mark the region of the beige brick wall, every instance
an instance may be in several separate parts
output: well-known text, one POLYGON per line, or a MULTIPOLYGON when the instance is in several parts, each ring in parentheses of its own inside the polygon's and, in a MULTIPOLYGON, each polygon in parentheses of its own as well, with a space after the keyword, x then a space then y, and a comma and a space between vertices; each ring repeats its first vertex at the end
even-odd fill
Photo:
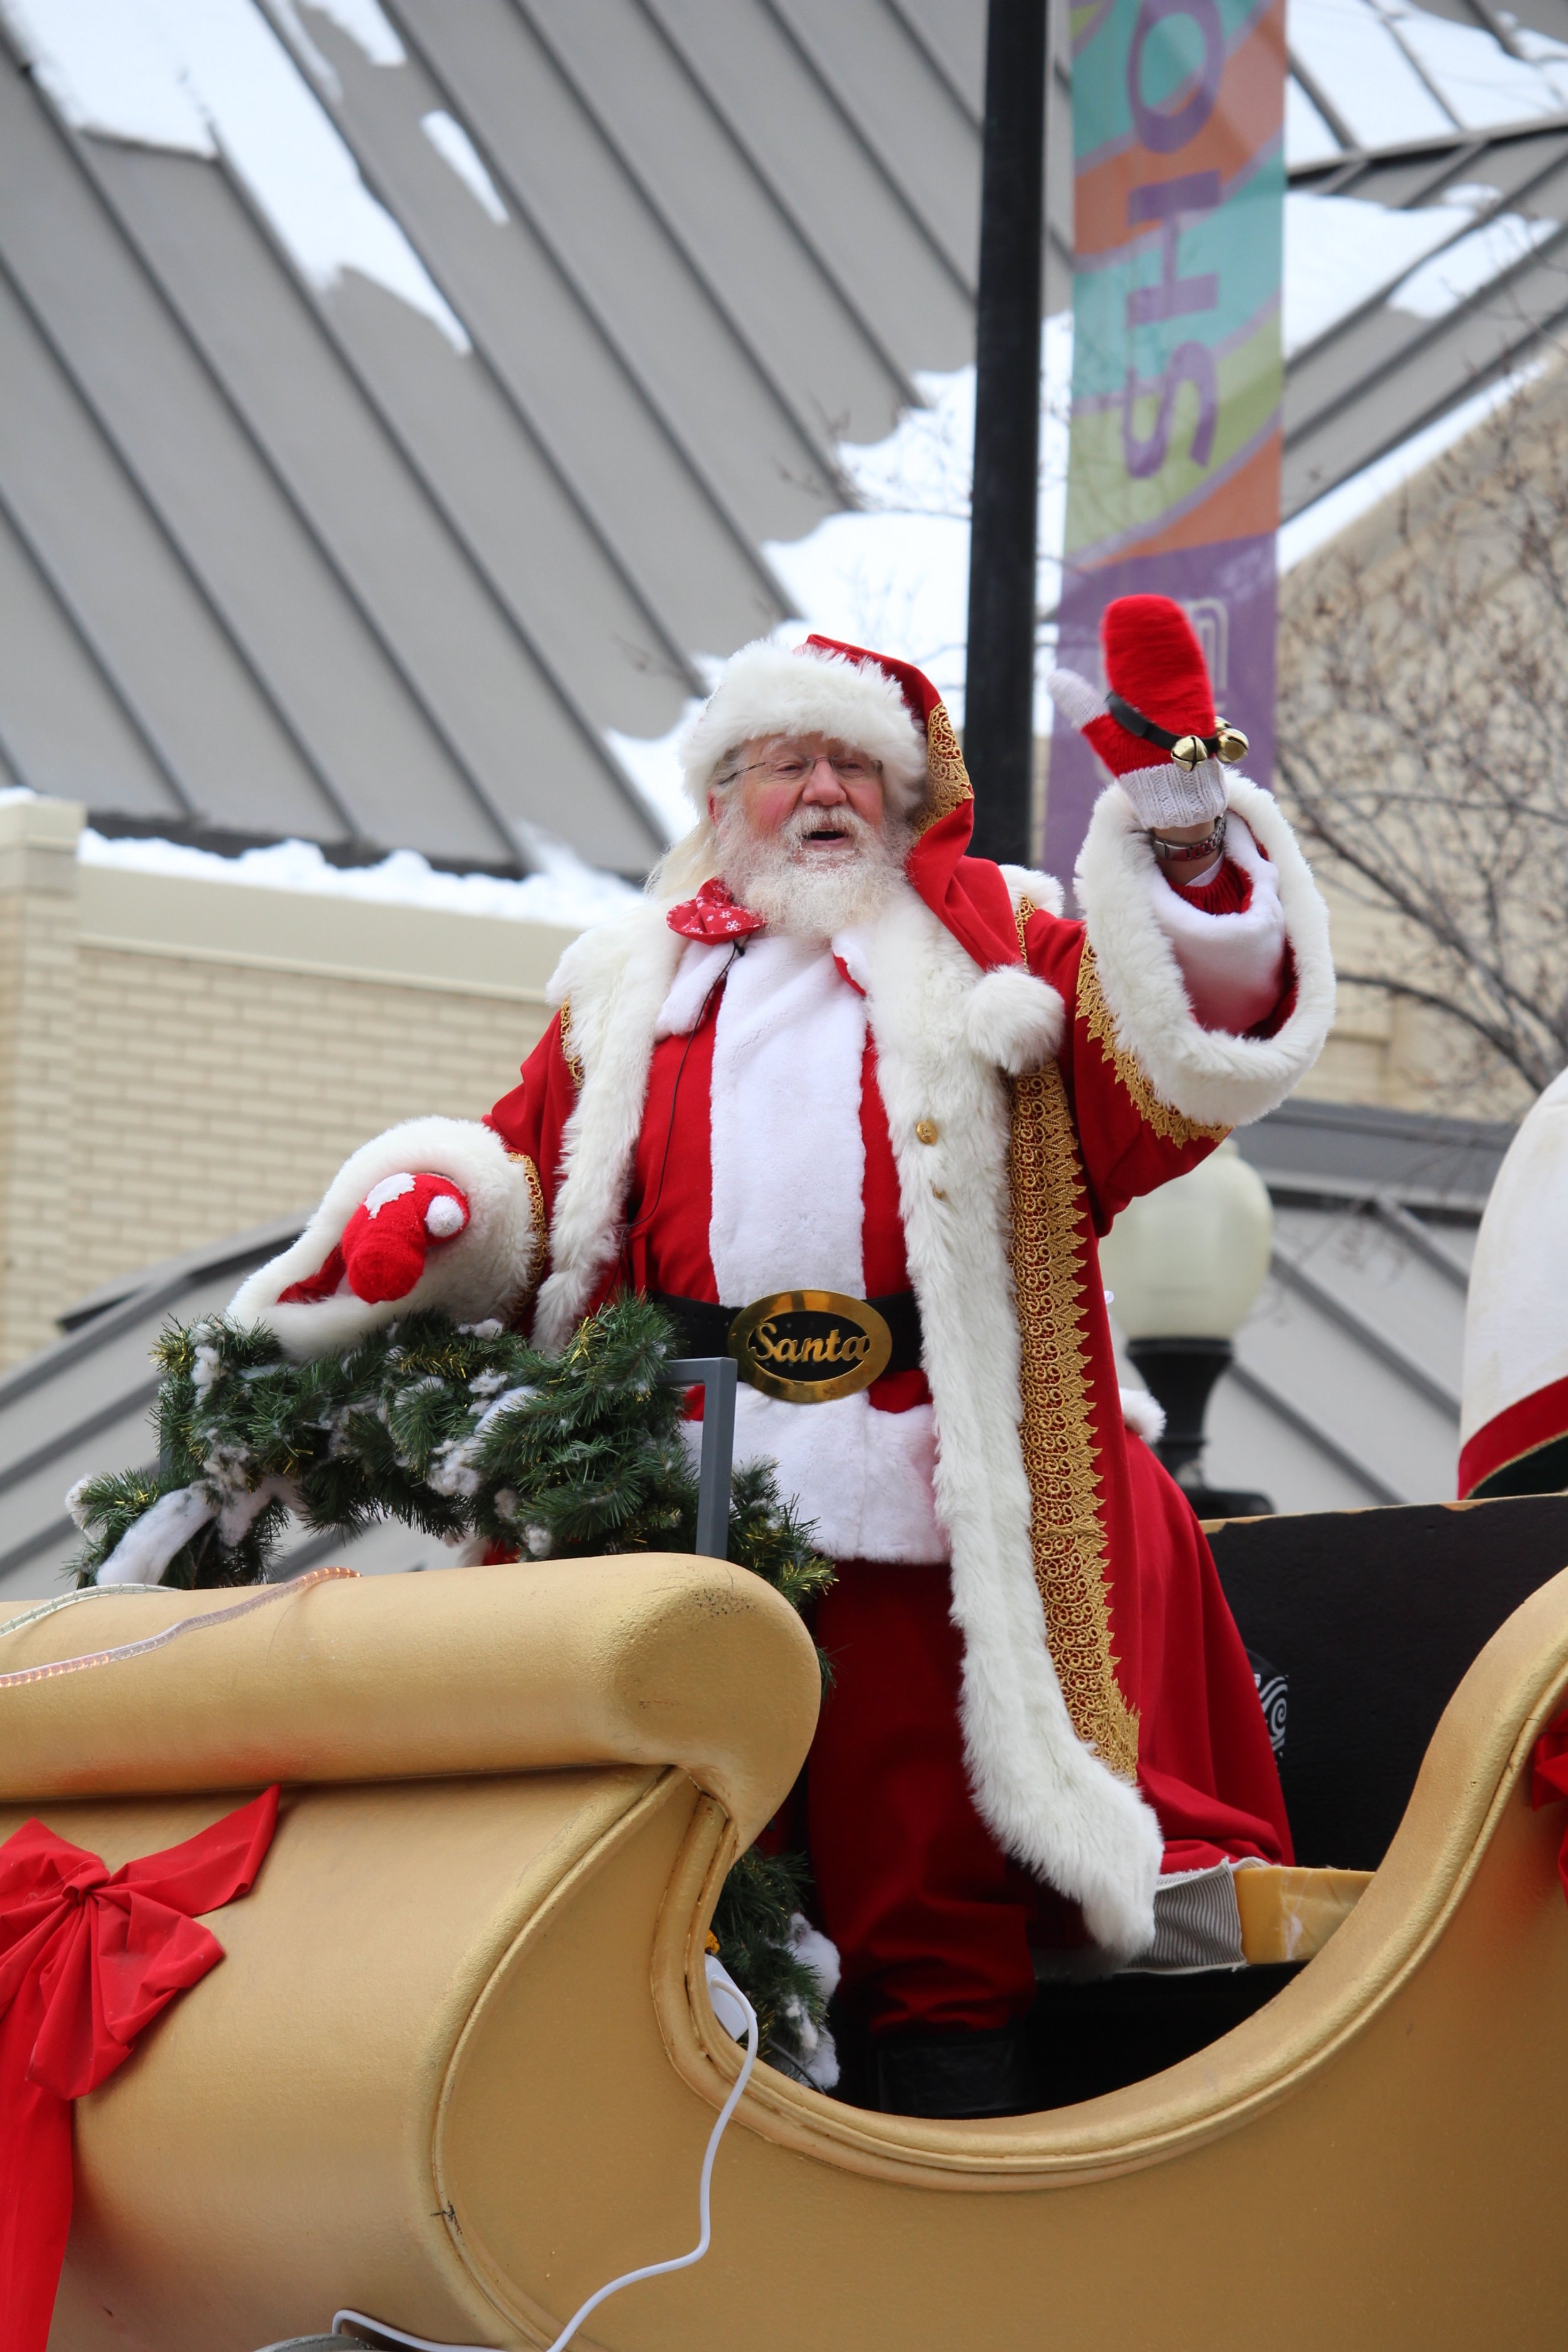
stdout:
POLYGON ((508 1087, 547 1019, 543 984, 570 933, 517 922, 80 866, 74 856, 80 811, 44 802, 0 805, 0 1362, 11 1362, 57 1336, 55 1318, 76 1299, 132 1270, 313 1203, 344 1155, 378 1129, 423 1111, 479 1117, 508 1087))
POLYGON ((76 1081, 81 1117, 69 1177, 74 1290, 81 1295, 123 1271, 314 1202, 344 1156, 371 1134, 417 1111, 478 1117, 514 1081, 519 1062, 542 1026, 542 1010, 469 995, 121 953, 88 945, 80 952, 76 1081))

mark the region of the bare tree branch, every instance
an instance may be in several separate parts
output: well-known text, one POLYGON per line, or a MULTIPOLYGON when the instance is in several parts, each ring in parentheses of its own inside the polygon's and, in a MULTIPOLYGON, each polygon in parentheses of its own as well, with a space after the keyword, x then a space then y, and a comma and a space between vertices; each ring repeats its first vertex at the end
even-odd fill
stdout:
POLYGON ((1433 1093, 1519 1108, 1568 1064, 1568 371, 1560 370, 1515 398, 1358 536, 1293 578, 1283 599, 1278 772, 1280 794, 1354 937, 1345 982, 1436 1015, 1447 1066, 1432 1079, 1433 1093))

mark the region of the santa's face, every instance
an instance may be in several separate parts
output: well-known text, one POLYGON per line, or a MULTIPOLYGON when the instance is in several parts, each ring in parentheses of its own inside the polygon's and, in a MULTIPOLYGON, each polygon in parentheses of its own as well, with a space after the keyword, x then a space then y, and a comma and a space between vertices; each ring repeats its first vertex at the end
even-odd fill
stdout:
POLYGON ((827 938, 871 915, 896 886, 908 842, 902 824, 889 817, 882 775, 877 761, 847 742, 817 734, 754 739, 742 747, 708 799, 717 833, 723 877, 737 898, 766 917, 773 929, 827 938))
POLYGON ((880 835, 885 822, 885 793, 879 763, 841 740, 813 734, 752 739, 741 748, 728 783, 709 793, 709 813, 717 824, 725 812, 742 811, 746 828, 757 840, 787 842, 799 863, 847 863, 863 852, 867 835, 880 835))

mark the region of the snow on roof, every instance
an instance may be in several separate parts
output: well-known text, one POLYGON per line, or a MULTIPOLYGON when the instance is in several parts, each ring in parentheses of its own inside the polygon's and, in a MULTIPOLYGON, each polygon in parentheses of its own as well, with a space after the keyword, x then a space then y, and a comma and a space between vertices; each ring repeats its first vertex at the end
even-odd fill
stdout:
MULTIPOLYGON (((457 351, 470 350, 468 333, 436 286, 395 219, 366 187, 352 153, 286 45, 252 0, 0 0, 0 14, 60 112, 74 128, 121 142, 211 157, 222 150, 308 281, 325 291, 349 268, 378 283, 430 319, 457 351)), ((374 0, 335 0, 327 11, 379 64, 400 64, 405 52, 374 0)), ((289 6, 282 14, 305 57, 336 79, 289 6)), ((453 153, 451 140, 428 132, 437 150, 472 187, 471 174, 453 153)))
MULTIPOLYGON (((104 836, 89 826, 81 835, 78 856, 84 864, 138 873, 441 910, 583 929, 640 895, 621 878, 595 870, 563 845, 534 838, 530 845, 544 869, 518 881, 476 873, 456 874, 435 870, 418 852, 399 849, 372 866, 337 866, 329 862, 316 845, 295 839, 252 849, 232 857, 159 838, 104 836)), ((12 792, 0 799, 34 796, 12 792)))
POLYGON ((1539 360, 1499 378, 1377 461, 1343 482, 1282 524, 1278 540, 1279 570, 1282 575, 1330 543, 1354 522, 1479 426, 1491 414, 1546 370, 1547 362, 1539 360))

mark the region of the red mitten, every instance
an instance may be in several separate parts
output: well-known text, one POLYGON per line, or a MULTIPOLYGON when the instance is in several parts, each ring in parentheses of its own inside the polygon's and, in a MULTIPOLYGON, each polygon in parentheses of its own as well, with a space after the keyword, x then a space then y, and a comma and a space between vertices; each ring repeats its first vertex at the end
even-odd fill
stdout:
POLYGON ((468 1224, 470 1211, 466 1196, 450 1180, 437 1174, 401 1172, 384 1179, 352 1214, 344 1229, 340 1249, 351 1290, 367 1304, 400 1299, 413 1290, 424 1273, 428 1247, 457 1238, 468 1224))

